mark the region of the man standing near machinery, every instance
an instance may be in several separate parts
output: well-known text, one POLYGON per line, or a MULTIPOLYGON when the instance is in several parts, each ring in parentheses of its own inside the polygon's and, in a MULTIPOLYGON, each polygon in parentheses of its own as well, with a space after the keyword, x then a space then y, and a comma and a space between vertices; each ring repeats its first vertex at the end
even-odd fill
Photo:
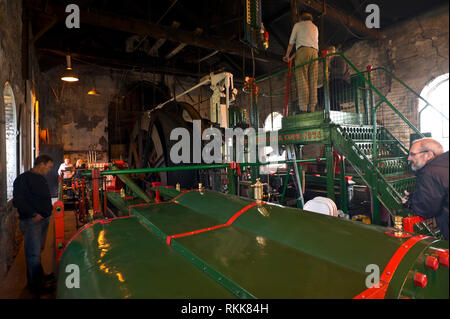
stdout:
POLYGON ((431 218, 435 217, 438 226, 445 240, 449 241, 449 151, 443 153, 443 147, 439 142, 431 138, 423 138, 413 142, 409 152, 408 160, 411 164, 412 169, 415 173, 417 177, 416 188, 412 195, 405 191, 406 196, 401 201, 415 214, 424 218, 431 218))
POLYGON ((53 161, 51 157, 47 155, 41 155, 36 158, 32 169, 19 175, 14 182, 13 187, 13 204, 18 210, 20 222, 20 228, 24 236, 24 246, 27 269, 27 284, 30 291, 37 294, 47 293, 51 291, 52 287, 48 286, 52 278, 52 274, 45 277, 41 263, 41 253, 45 246, 49 222, 53 207, 48 183, 44 177, 51 169, 53 165, 53 161))
POLYGON ((67 197, 72 199, 73 195, 71 188, 72 186, 72 178, 75 172, 71 163, 68 157, 65 157, 64 161, 60 166, 58 170, 58 176, 62 176, 60 175, 62 174, 64 184, 68 190, 67 193, 67 197))
MULTIPOLYGON (((311 14, 307 12, 303 12, 300 17, 300 22, 297 22, 294 26, 290 38, 286 54, 283 58, 283 61, 287 62, 291 59, 290 54, 294 45, 296 46, 295 61, 295 65, 299 65, 318 58, 318 36, 319 34, 317 26, 312 23, 313 18, 311 14)), ((318 61, 316 61, 294 69, 298 98, 299 113, 314 112, 317 102, 318 61)))

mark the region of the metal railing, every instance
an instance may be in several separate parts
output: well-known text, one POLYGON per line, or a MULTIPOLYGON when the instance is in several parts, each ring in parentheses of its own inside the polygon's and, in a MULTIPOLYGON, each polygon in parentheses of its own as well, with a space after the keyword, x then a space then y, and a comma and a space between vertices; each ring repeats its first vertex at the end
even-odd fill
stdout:
MULTIPOLYGON (((372 125, 375 132, 377 124, 377 112, 381 110, 386 114, 385 105, 389 111, 389 119, 393 122, 395 117, 397 121, 389 128, 396 136, 396 140, 404 144, 400 148, 407 149, 410 135, 415 134, 420 137, 425 137, 419 130, 381 91, 374 83, 370 71, 360 71, 340 52, 324 54, 320 57, 294 66, 285 68, 269 75, 256 79, 255 83, 260 86, 258 95, 265 98, 277 99, 275 111, 288 115, 292 115, 292 110, 297 105, 304 108, 301 104, 310 93, 303 90, 296 82, 299 76, 288 75, 304 68, 310 68, 314 63, 319 63, 319 70, 310 76, 317 81, 317 110, 323 110, 324 121, 334 121, 330 116, 330 111, 343 111, 342 117, 349 113, 358 113, 364 120, 363 124, 372 125), (353 73, 347 80, 337 81, 333 74, 334 70, 328 67, 336 61, 341 62, 353 73), (279 105, 290 105, 290 112, 284 112, 279 105), (270 92, 267 89, 266 81, 276 79, 270 86, 270 92), (277 86, 272 84, 274 82, 280 84, 277 86), (289 82, 285 83, 287 78, 289 82), (282 98, 285 93, 285 99, 282 98)), ((394 79, 429 105, 432 105, 394 75, 394 79)), ((377 157, 378 141, 374 133, 372 143, 373 160, 377 157)), ((383 68, 377 68, 387 73, 392 74, 383 68)), ((334 112, 335 116, 340 114, 334 112)))

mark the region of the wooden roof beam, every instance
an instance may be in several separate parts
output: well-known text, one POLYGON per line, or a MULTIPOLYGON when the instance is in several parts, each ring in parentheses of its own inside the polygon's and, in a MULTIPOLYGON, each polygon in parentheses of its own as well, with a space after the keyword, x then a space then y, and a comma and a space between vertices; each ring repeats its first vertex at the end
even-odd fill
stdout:
MULTIPOLYGON (((326 6, 326 11, 325 18, 328 18, 336 22, 342 23, 351 29, 360 34, 364 35, 373 40, 379 40, 383 38, 383 33, 375 29, 370 29, 366 27, 365 23, 342 11, 336 9, 327 5, 326 6)), ((292 0, 305 6, 317 12, 323 13, 324 5, 322 1, 314 0, 292 0)))
MULTIPOLYGON (((209 36, 204 35, 200 36, 193 32, 181 30, 175 30, 171 27, 163 26, 148 22, 143 20, 111 14, 99 13, 95 13, 81 10, 80 14, 81 24, 88 24, 114 30, 126 32, 132 34, 146 35, 158 39, 166 39, 175 42, 187 43, 190 45, 213 50, 217 50, 231 54, 251 58, 251 55, 249 47, 236 40, 230 41, 227 39, 209 36)), ((283 64, 282 60, 282 56, 262 51, 260 52, 255 50, 254 55, 255 59, 264 62, 269 62, 283 64)), ((64 7, 58 7, 52 6, 49 11, 49 15, 66 16, 64 7)))

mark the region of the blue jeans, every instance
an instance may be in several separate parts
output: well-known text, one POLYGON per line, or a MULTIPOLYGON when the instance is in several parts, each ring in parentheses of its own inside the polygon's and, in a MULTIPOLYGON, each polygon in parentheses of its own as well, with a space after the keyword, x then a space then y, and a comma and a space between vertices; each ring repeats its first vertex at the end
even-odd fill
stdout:
POLYGON ((48 217, 36 222, 31 219, 31 218, 20 220, 20 228, 24 236, 24 246, 27 269, 27 277, 28 285, 32 287, 37 287, 41 285, 44 273, 41 263, 41 253, 45 246, 50 217, 48 217))

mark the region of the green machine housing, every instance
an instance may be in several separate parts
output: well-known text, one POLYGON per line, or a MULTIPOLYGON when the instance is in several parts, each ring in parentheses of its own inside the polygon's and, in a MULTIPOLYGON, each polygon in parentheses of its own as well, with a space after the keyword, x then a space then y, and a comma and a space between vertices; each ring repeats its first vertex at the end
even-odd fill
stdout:
POLYGON ((172 188, 156 188, 167 201, 147 203, 134 199, 122 199, 119 194, 108 192, 108 199, 116 205, 121 217, 96 220, 84 226, 69 242, 60 260, 57 293, 58 298, 353 298, 362 298, 374 282, 370 280, 375 273, 367 270, 373 267, 379 270, 382 286, 374 295, 366 294, 368 298, 449 298, 448 242, 433 237, 404 233, 399 238, 393 229, 346 220, 264 202, 259 203, 249 199, 207 190, 178 191, 172 188), (70 285, 70 265, 77 265, 79 269, 79 289, 70 285))

